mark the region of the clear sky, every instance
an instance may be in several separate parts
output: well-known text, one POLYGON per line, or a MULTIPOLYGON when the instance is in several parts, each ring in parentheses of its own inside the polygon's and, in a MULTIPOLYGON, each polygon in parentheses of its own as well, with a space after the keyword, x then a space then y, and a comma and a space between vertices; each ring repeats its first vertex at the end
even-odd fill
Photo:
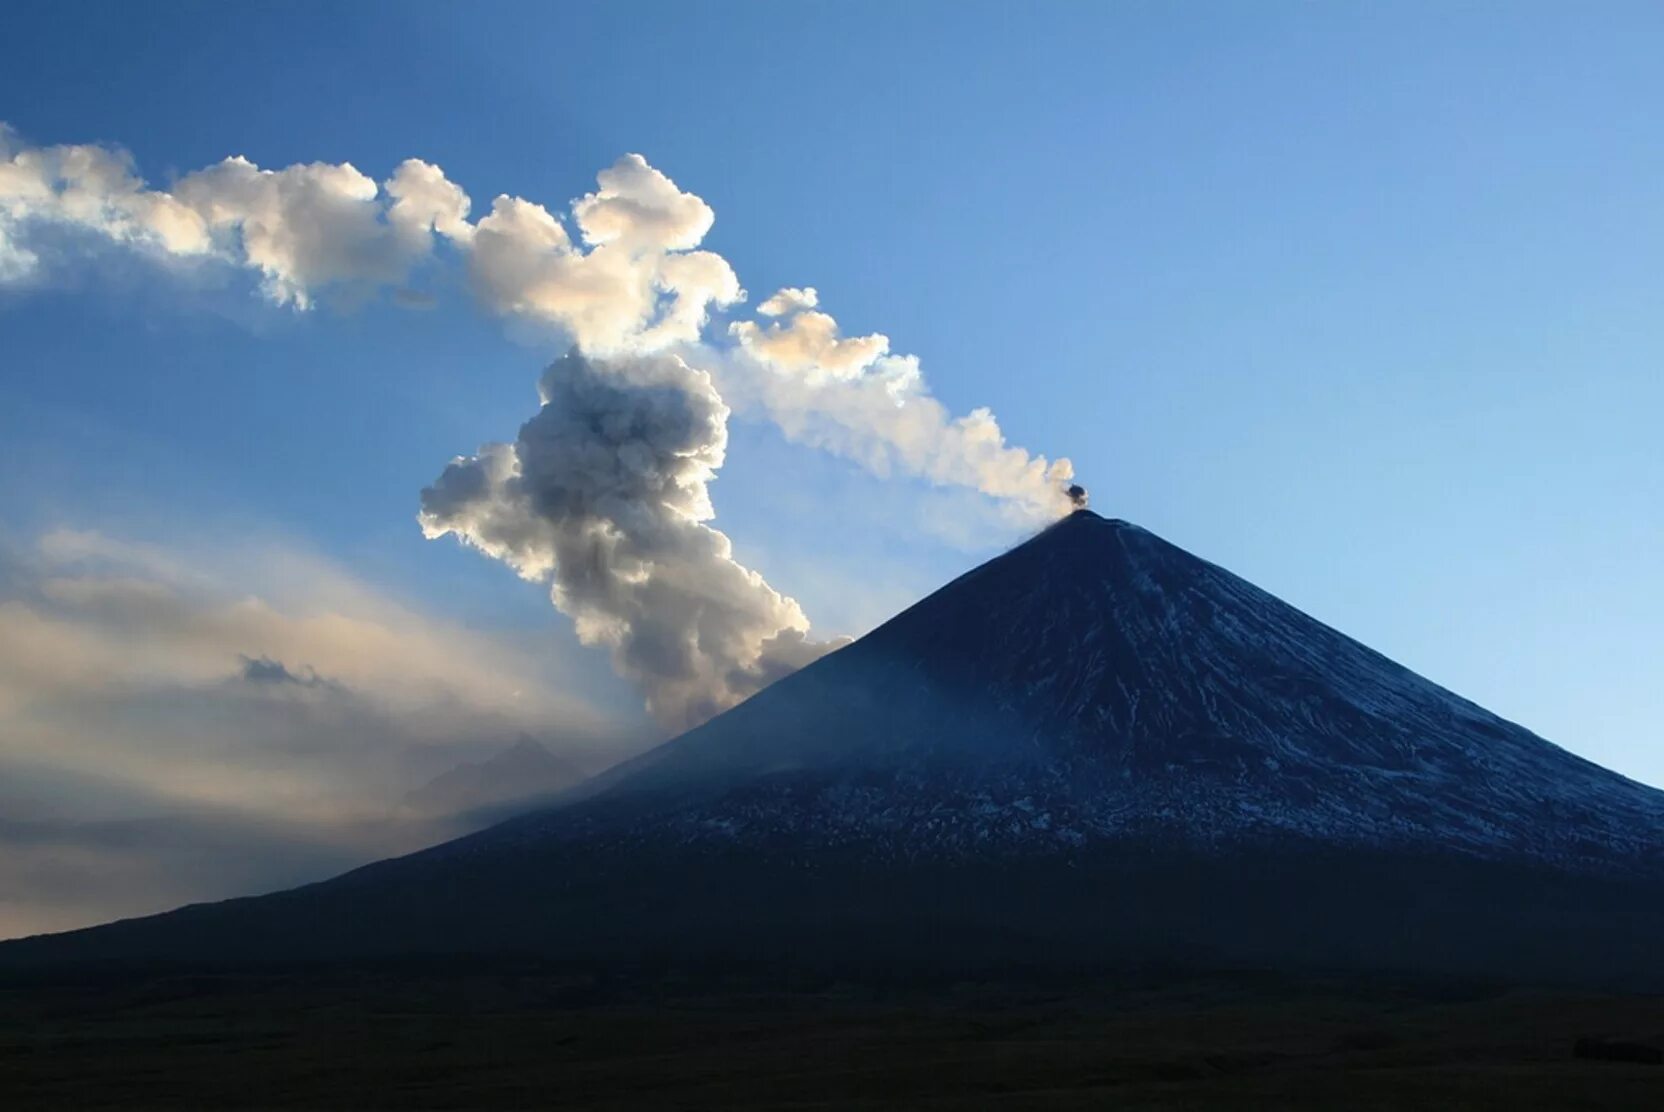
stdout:
MULTIPOLYGON (((13 4, 0 67, 0 115, 27 143, 120 145, 154 186, 237 153, 263 166, 346 161, 381 182, 408 156, 433 162, 472 195, 476 219, 500 192, 563 208, 624 152, 638 152, 717 213, 703 245, 728 259, 756 303, 781 286, 813 286, 849 336, 882 331, 897 351, 917 354, 934 393, 953 414, 990 406, 1012 443, 1073 461, 1099 512, 1132 520, 1239 573, 1454 690, 1620 772, 1664 786, 1664 269, 1664 9, 1649 3, 742 4, 13 4)), ((229 598, 275 592, 240 555, 252 546, 314 558, 393 604, 522 652, 621 730, 649 731, 635 695, 528 582, 416 527, 417 496, 450 458, 512 434, 536 408, 536 373, 559 349, 455 296, 416 312, 383 298, 298 312, 265 303, 244 285, 184 280, 143 260, 109 253, 0 295, 0 430, 10 477, 0 488, 0 530, 21 550, 64 528, 158 546, 229 598)), ((738 557, 802 603, 818 632, 854 634, 1017 538, 1011 531, 952 528, 957 502, 914 479, 877 480, 845 461, 788 442, 768 422, 737 418, 713 501, 738 557)))

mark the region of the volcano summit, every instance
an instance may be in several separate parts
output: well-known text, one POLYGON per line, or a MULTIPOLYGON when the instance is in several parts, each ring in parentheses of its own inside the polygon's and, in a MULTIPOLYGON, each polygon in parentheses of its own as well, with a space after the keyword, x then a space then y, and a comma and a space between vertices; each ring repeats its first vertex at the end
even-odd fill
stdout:
POLYGON ((869 634, 703 725, 589 782, 552 806, 454 842, 301 889, 0 946, 0 964, 149 958, 229 961, 530 952, 590 963, 639 959, 972 966, 1113 965, 1150 962, 1418 971, 1664 984, 1654 946, 1664 934, 1664 794, 1589 763, 1433 684, 1238 578, 1135 526, 1080 510, 1017 548, 964 575, 869 634))

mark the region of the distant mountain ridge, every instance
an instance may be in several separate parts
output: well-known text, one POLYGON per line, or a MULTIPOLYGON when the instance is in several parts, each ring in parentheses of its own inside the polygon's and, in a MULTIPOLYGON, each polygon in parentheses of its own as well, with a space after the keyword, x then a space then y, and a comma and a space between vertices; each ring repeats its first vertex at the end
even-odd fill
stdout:
POLYGON ((1664 982, 1654 951, 1664 932, 1664 795, 1583 760, 1431 683, 1227 572, 1132 525, 1080 511, 725 714, 567 793, 557 804, 444 845, 290 892, 0 947, 0 963, 180 955, 317 957, 532 951, 578 960, 857 962, 869 965, 1171 962, 1395 968, 1503 976, 1664 982))
POLYGON ((495 812, 512 812, 576 785, 585 776, 578 766, 555 754, 531 736, 523 734, 511 746, 482 761, 459 764, 408 793, 400 803, 403 814, 428 818, 457 818, 495 812))

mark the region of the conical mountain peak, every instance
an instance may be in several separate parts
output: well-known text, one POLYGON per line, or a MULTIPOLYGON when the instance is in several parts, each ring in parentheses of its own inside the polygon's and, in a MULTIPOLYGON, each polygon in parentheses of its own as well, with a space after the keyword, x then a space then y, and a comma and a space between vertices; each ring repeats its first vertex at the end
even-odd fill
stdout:
POLYGON ((703 725, 599 777, 550 808, 454 842, 302 890, 0 948, 0 959, 79 956, 365 954, 507 949, 600 957, 747 953, 890 955, 910 968, 955 951, 967 960, 1093 962, 1207 953, 1223 960, 1658 977, 1655 940, 1664 928, 1664 795, 1586 762, 1428 681, 1230 573, 1134 525, 1081 510, 943 587, 873 631, 703 725))
POLYGON ((1664 795, 1600 769, 1426 680, 1252 585, 1137 526, 1081 510, 938 590, 861 639, 595 784, 595 801, 672 793, 688 808, 674 823, 690 838, 707 829, 740 839, 794 829, 803 838, 878 843, 925 854, 1001 844, 1022 852, 1064 852, 1076 844, 1137 834, 1186 839, 1295 837, 1358 845, 1434 846, 1487 855, 1634 857, 1664 849, 1664 795), (1578 816, 1573 824, 1542 822, 1548 813, 1578 816), (1034 827, 1020 817, 1039 807, 1046 821, 1034 827), (869 806, 890 817, 875 826, 869 806))

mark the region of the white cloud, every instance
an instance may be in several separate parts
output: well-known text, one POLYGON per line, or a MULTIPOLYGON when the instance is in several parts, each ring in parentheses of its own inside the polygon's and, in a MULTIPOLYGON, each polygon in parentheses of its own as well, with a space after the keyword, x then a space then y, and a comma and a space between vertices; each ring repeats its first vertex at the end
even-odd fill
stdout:
POLYGON ((814 287, 798 288, 788 287, 780 290, 757 306, 757 312, 763 316, 777 317, 805 309, 812 309, 818 307, 818 293, 814 287))
POLYGON ((440 168, 412 157, 401 163, 385 186, 392 203, 388 211, 388 220, 405 238, 425 249, 427 233, 436 232, 464 244, 472 240, 473 226, 467 222, 472 203, 461 187, 448 180, 440 168))
POLYGON ((183 177, 170 191, 148 189, 125 152, 95 145, 28 147, 0 126, 0 281, 21 281, 36 272, 43 260, 27 241, 36 226, 66 227, 168 259, 215 259, 257 271, 265 295, 276 304, 309 309, 320 291, 335 288, 359 296, 401 283, 432 250, 434 231, 465 244, 470 234, 468 197, 435 167, 413 159, 400 165, 384 191, 351 164, 310 163, 269 171, 238 155, 183 177))
POLYGON ((227 243, 226 251, 262 274, 264 292, 275 304, 310 308, 315 291, 331 287, 370 290, 403 283, 412 266, 432 250, 431 227, 438 221, 454 228, 455 216, 442 209, 443 201, 460 202, 465 214, 467 197, 443 181, 405 164, 389 186, 399 189, 393 208, 399 219, 390 221, 377 184, 350 164, 304 163, 268 171, 239 156, 181 178, 173 193, 200 216, 227 243))
POLYGON ((588 251, 573 243, 562 222, 544 207, 519 197, 499 196, 477 227, 469 265, 480 298, 494 310, 543 321, 566 333, 585 351, 601 354, 660 349, 674 343, 696 343, 713 307, 733 304, 745 296, 728 262, 712 252, 695 250, 715 216, 700 198, 682 191, 638 155, 628 155, 599 176, 601 188, 573 203, 573 216, 588 251))
POLYGON ((41 260, 21 239, 31 222, 68 225, 117 242, 165 254, 199 257, 212 252, 213 244, 202 216, 167 193, 148 190, 133 172, 131 159, 125 152, 89 145, 36 148, 23 145, 9 128, 0 123, 0 281, 14 281, 29 277, 41 260))
POLYGON ((841 337, 835 319, 826 313, 811 309, 792 310, 784 307, 778 294, 764 304, 776 310, 769 315, 792 313, 786 322, 762 326, 750 321, 735 322, 730 327, 730 333, 748 354, 779 369, 812 378, 850 379, 860 375, 889 349, 889 338, 881 334, 853 337, 841 337))
POLYGON ((598 175, 598 189, 573 203, 573 214, 586 242, 592 245, 617 244, 639 251, 660 252, 688 250, 699 245, 714 223, 714 211, 699 197, 681 191, 666 175, 649 165, 640 154, 627 154, 598 175))

